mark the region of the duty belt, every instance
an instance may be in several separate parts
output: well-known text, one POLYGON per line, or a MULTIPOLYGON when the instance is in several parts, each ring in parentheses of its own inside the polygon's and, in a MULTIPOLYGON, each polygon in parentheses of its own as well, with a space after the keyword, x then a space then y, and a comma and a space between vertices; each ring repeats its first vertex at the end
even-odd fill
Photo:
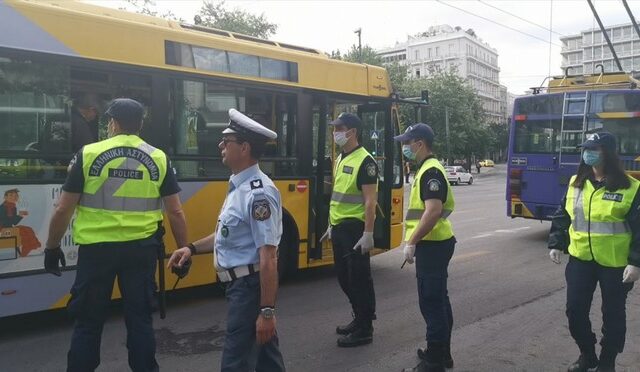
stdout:
POLYGON ((259 272, 259 264, 253 264, 251 265, 244 265, 229 269, 217 268, 217 274, 219 281, 224 283, 233 281, 237 279, 254 273, 259 272))

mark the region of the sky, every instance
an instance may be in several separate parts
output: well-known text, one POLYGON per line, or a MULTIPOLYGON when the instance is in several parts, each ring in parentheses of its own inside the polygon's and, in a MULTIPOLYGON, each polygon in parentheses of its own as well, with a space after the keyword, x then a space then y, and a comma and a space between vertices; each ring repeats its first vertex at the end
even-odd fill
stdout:
MULTIPOLYGON (((427 30, 430 26, 444 24, 473 29, 478 37, 499 52, 500 83, 506 85, 511 93, 521 94, 531 87, 540 85, 546 76, 561 74, 560 35, 571 35, 598 26, 586 0, 454 0, 406 1, 274 0, 226 0, 226 7, 230 9, 237 8, 256 14, 264 14, 269 21, 278 25, 277 33, 270 39, 278 41, 317 49, 328 53, 337 48, 344 52, 357 42, 356 29, 362 28, 362 43, 377 49, 392 46, 397 42, 407 41, 407 36, 427 30)), ((631 22, 620 0, 594 0, 594 4, 605 26, 631 22)), ((202 0, 184 0, 180 1, 156 0, 156 9, 162 12, 169 10, 190 23, 202 4, 202 0)), ((125 2, 113 0, 90 0, 95 4, 117 8, 122 7, 125 2)), ((627 0, 636 18, 640 22, 640 0, 627 0)))

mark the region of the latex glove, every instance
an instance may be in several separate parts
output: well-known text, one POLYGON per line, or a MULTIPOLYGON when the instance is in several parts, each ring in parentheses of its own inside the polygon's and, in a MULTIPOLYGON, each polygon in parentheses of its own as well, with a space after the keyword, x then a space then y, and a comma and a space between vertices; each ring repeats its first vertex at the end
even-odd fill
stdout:
POLYGON ((561 262, 560 258, 562 253, 562 251, 557 249, 551 249, 549 253, 549 256, 552 261, 557 264, 560 264, 561 262))
POLYGON ((63 252, 59 246, 55 248, 49 248, 45 249, 44 267, 46 272, 50 273, 56 276, 61 276, 60 264, 64 267, 66 267, 66 260, 63 252))
POLYGON ((355 245, 353 248, 354 252, 359 250, 362 255, 367 254, 370 250, 374 248, 374 243, 373 232, 367 232, 365 231, 360 239, 355 245))
POLYGON ((414 259, 416 246, 408 244, 405 242, 403 249, 404 256, 407 263, 412 264, 414 263, 414 259))
POLYGON ((324 233, 320 239, 320 241, 321 243, 326 240, 330 241, 332 239, 331 236, 332 227, 333 226, 329 225, 325 233, 324 233))
POLYGON ((632 283, 640 279, 640 268, 632 265, 627 265, 623 273, 623 278, 622 282, 625 283, 632 283))

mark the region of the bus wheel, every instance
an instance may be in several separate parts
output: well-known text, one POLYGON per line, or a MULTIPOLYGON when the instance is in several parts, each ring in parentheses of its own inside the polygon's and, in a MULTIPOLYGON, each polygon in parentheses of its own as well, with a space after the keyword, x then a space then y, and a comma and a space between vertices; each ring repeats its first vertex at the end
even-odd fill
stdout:
POLYGON ((473 177, 470 177, 468 183, 468 185, 472 185, 473 183, 473 177))

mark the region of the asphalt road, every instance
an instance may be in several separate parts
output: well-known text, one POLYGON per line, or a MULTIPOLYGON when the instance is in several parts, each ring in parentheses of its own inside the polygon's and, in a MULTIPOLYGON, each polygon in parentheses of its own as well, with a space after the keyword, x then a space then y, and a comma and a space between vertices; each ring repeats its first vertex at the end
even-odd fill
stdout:
MULTIPOLYGON (((450 268, 449 290, 454 312, 453 354, 457 371, 563 371, 576 358, 578 352, 569 335, 564 314, 564 265, 555 265, 548 259, 546 245, 549 224, 520 219, 512 220, 505 216, 505 166, 494 169, 484 169, 473 185, 455 186, 456 210, 451 217, 458 242, 450 268)), ((424 345, 425 326, 417 304, 415 270, 410 264, 401 270, 402 251, 395 250, 373 257, 372 266, 377 300, 377 319, 373 344, 353 349, 336 348, 335 325, 350 321, 350 310, 330 267, 303 272, 280 287, 278 302, 278 327, 282 351, 289 371, 397 371, 417 363, 415 348, 424 345)), ((217 288, 206 288, 172 297, 166 321, 155 320, 158 349, 157 359, 162 369, 169 371, 218 371, 224 337, 226 308, 223 296, 217 288)), ((72 324, 59 312, 18 318, 0 323, 0 371, 58 371, 64 369, 72 324)), ((102 343, 102 363, 98 371, 127 371, 124 325, 119 311, 115 310, 105 327, 102 343)), ((631 292, 628 304, 628 325, 627 348, 618 361, 618 371, 640 371, 639 343, 640 301, 636 290, 631 292)), ((598 293, 591 313, 595 329, 600 329, 598 293)))

